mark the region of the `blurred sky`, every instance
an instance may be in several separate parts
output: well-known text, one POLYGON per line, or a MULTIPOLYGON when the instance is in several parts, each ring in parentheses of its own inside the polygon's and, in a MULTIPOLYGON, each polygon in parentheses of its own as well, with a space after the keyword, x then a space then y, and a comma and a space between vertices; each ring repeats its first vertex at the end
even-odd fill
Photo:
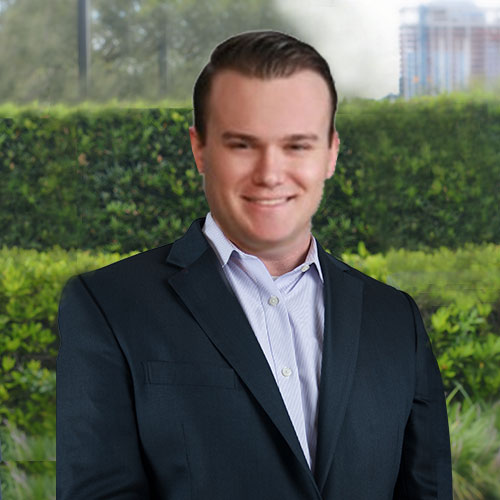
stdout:
MULTIPOLYGON (((399 95, 399 10, 404 7, 411 7, 432 2, 428 0, 417 1, 406 0, 276 0, 276 4, 282 13, 301 26, 305 40, 313 44, 329 61, 340 96, 356 96, 372 98, 380 98, 392 93, 399 95)), ((475 4, 480 7, 491 8, 500 8, 500 0, 475 0, 475 4)), ((440 3, 450 3, 449 0, 440 0, 440 3)))

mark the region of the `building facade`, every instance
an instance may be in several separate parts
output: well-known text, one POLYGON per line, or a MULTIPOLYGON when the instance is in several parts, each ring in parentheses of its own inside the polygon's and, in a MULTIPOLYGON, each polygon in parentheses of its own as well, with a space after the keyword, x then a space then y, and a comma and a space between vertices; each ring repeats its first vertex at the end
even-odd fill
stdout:
POLYGON ((443 92, 463 91, 476 86, 491 88, 500 83, 500 9, 485 11, 468 2, 435 2, 418 7, 401 9, 400 42, 401 70, 400 95, 409 98, 418 95, 433 95, 443 92))

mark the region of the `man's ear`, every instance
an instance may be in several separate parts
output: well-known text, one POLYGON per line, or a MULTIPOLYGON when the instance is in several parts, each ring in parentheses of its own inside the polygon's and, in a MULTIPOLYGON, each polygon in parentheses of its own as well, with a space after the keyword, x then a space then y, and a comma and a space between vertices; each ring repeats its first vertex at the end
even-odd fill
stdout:
POLYGON ((331 147, 330 148, 330 155, 328 168, 327 173, 327 177, 328 179, 332 177, 335 171, 336 164, 338 156, 340 143, 339 137, 336 129, 333 134, 331 147))
POLYGON ((204 173, 203 150, 204 146, 203 145, 200 137, 197 131, 194 126, 189 126, 189 133, 190 137, 191 147, 198 172, 202 175, 204 173))

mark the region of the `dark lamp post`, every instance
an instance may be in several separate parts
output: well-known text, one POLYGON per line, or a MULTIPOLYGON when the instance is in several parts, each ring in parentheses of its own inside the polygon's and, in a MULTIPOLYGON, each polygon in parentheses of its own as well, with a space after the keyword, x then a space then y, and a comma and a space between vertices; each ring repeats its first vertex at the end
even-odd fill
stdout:
POLYGON ((79 93, 82 100, 87 98, 89 86, 90 60, 90 0, 78 0, 78 53, 79 75, 79 93))

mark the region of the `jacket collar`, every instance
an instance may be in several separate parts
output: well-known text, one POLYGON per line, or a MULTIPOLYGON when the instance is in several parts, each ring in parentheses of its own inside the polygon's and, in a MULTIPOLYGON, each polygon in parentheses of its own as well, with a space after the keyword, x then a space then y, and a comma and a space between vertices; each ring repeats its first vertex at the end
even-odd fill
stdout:
POLYGON ((203 235, 202 230, 205 220, 205 218, 199 218, 192 222, 187 232, 179 239, 174 242, 170 251, 166 259, 166 262, 175 266, 183 268, 188 266, 195 261, 209 248, 209 244, 203 235))

